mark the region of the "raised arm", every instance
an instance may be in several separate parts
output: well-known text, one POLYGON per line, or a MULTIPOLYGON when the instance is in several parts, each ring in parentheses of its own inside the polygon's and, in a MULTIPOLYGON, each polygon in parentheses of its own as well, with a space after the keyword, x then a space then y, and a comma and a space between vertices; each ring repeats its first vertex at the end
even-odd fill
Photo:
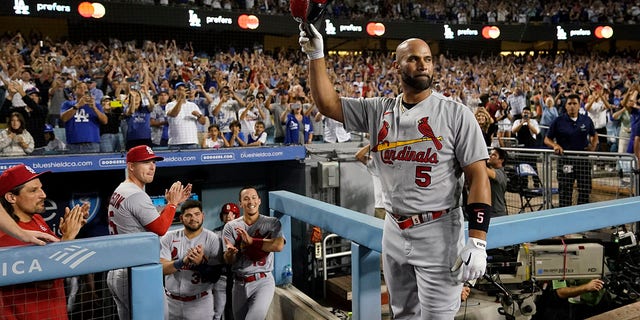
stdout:
POLYGON ((302 51, 306 53, 309 59, 309 80, 312 96, 314 101, 318 107, 319 112, 340 122, 344 121, 341 101, 330 80, 326 68, 326 63, 323 50, 323 39, 321 35, 311 23, 309 26, 310 31, 314 33, 313 38, 309 38, 301 26, 299 42, 302 48, 302 51))

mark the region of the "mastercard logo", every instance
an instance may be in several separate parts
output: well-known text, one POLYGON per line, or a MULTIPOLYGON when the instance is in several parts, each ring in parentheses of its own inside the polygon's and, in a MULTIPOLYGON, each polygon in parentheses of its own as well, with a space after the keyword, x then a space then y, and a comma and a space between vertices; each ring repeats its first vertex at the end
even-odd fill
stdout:
POLYGON ((78 7, 78 11, 81 16, 85 18, 94 18, 99 19, 103 17, 105 15, 106 11, 105 7, 101 4, 99 3, 84 2, 80 3, 78 7))
POLYGON ((259 26, 259 18, 254 15, 249 15, 243 14, 238 17, 238 24, 240 28, 245 29, 249 29, 254 30, 258 28, 259 26))
POLYGON ((376 22, 371 22, 367 24, 366 29, 368 35, 373 36, 381 36, 385 34, 386 28, 384 24, 376 22))
POLYGON ((597 26, 594 32, 595 37, 601 39, 608 39, 612 37, 613 35, 613 28, 609 26, 597 26))
POLYGON ((484 26, 482 30, 482 36, 486 39, 497 39, 500 35, 500 29, 496 26, 484 26))

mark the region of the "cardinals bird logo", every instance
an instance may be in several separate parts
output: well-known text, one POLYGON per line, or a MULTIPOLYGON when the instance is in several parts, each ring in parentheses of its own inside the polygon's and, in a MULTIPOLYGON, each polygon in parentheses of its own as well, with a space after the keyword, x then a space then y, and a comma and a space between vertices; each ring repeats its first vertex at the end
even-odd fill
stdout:
POLYGON ((422 134, 424 138, 429 138, 434 144, 437 150, 441 150, 442 148, 442 144, 436 136, 428 122, 429 117, 422 117, 418 122, 418 131, 422 134))

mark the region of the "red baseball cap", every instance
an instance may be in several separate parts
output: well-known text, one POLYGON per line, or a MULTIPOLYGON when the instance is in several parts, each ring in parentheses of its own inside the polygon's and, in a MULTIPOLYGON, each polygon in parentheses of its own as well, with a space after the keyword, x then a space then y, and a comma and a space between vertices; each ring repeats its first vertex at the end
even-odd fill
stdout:
POLYGON ((235 217, 236 218, 240 217, 240 210, 238 206, 234 203, 227 203, 223 205, 220 212, 220 217, 222 221, 222 216, 227 214, 229 213, 233 213, 235 217))
POLYGON ((37 174, 31 167, 22 164, 11 167, 3 172, 0 176, 0 196, 4 196, 8 192, 19 186, 39 177, 43 174, 52 172, 51 171, 47 171, 37 174))
POLYGON ((140 145, 130 149, 127 154, 126 159, 127 162, 141 162, 151 160, 161 161, 165 158, 158 156, 156 156, 153 150, 148 146, 144 145, 140 145))

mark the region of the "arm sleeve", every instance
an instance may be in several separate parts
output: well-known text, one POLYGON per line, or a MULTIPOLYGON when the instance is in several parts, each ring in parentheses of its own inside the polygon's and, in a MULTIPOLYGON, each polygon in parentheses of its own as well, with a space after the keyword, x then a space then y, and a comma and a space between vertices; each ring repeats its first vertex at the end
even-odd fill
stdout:
POLYGON ((149 223, 144 226, 146 230, 153 232, 161 236, 165 234, 169 228, 173 220, 176 211, 176 207, 172 205, 167 205, 156 219, 149 223))

